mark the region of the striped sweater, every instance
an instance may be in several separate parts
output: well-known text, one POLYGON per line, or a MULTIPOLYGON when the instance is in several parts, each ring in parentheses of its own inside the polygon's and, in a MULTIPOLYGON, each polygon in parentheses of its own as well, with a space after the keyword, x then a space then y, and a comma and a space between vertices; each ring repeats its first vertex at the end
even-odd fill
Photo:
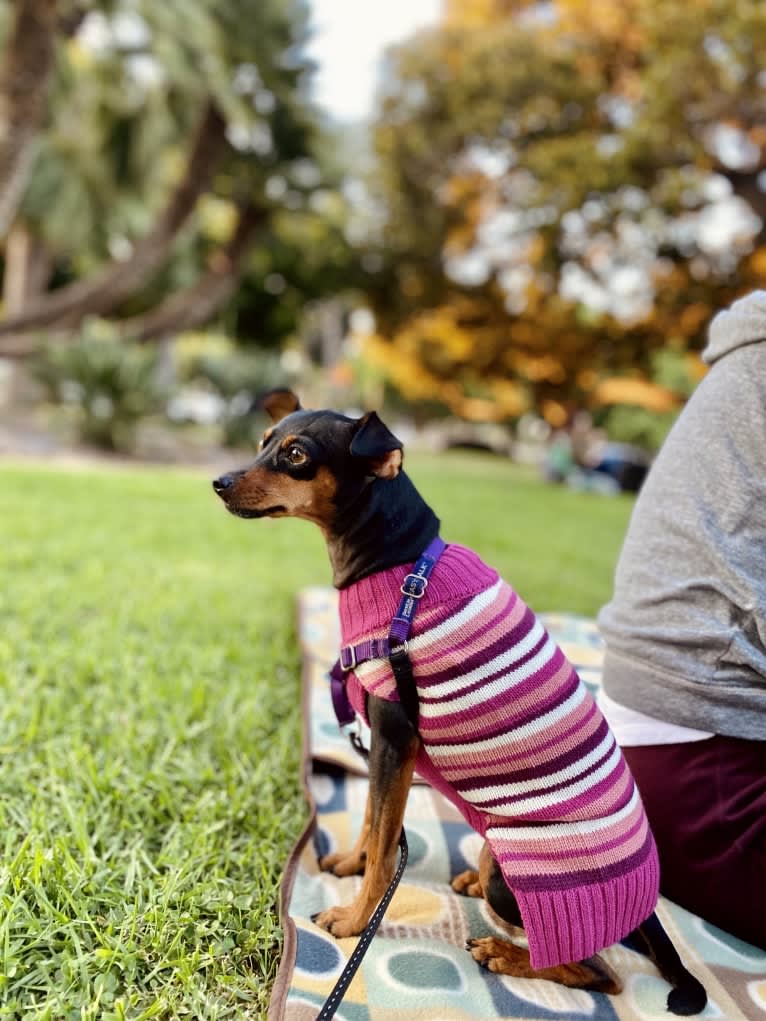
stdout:
MULTIPOLYGON (((655 846, 635 784, 620 750, 594 700, 570 664, 522 599, 469 549, 450 544, 436 566, 417 612, 409 645, 419 700, 419 730, 422 742, 416 763, 417 772, 445 795, 488 842, 508 885, 517 899, 529 941, 532 967, 540 968, 583 959, 621 939, 651 914, 658 898, 659 871, 655 846)), ((339 592, 343 645, 385 636, 400 599, 399 587, 409 567, 398 567, 369 576, 339 592)), ((364 716, 365 692, 387 700, 399 699, 388 660, 379 659, 360 664, 348 679, 348 695, 355 709, 364 716)))

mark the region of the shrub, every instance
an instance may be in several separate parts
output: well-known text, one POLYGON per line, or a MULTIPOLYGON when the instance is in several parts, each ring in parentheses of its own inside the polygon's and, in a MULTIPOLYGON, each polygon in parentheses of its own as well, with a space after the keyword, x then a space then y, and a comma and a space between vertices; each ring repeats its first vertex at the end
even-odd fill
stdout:
POLYGON ((610 408, 602 423, 611 440, 637 446, 654 453, 659 449, 678 415, 677 411, 658 413, 635 405, 617 405, 610 408))
POLYGON ((72 410, 79 437, 84 441, 105 450, 125 452, 134 447, 136 426, 143 418, 163 410, 167 394, 158 377, 159 351, 155 348, 142 346, 132 341, 119 339, 109 327, 97 321, 87 322, 77 339, 72 342, 48 341, 33 364, 33 373, 45 388, 51 401, 72 410))

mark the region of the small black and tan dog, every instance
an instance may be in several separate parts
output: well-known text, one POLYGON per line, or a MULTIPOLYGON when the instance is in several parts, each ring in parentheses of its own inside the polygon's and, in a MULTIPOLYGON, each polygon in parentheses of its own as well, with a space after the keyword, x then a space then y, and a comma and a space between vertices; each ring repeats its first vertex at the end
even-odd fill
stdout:
MULTIPOLYGON (((244 518, 291 516, 304 518, 320 526, 327 543, 335 587, 342 589, 376 572, 414 563, 439 531, 439 520, 402 470, 402 445, 373 411, 357 420, 329 410, 303 410, 293 392, 278 389, 260 400, 275 425, 264 433, 259 454, 248 468, 225 474, 212 483, 230 512, 244 518)), ((351 851, 325 856, 320 867, 341 876, 364 873, 360 892, 350 905, 333 907, 319 914, 317 923, 339 938, 361 933, 393 875, 407 796, 421 739, 402 703, 368 696, 367 713, 371 729, 367 810, 361 834, 351 851)), ((509 941, 488 937, 468 942, 473 957, 486 968, 502 974, 549 979, 573 987, 615 994, 622 990, 618 977, 599 956, 539 970, 531 968, 528 950, 509 941)), ((650 957, 673 988, 668 997, 668 1010, 687 1016, 703 1011, 707 998, 703 986, 688 972, 654 912, 630 934, 633 947, 650 957)), ((486 843, 476 872, 463 873, 452 882, 458 892, 485 897, 497 922, 510 936, 522 923, 519 907, 486 843)))

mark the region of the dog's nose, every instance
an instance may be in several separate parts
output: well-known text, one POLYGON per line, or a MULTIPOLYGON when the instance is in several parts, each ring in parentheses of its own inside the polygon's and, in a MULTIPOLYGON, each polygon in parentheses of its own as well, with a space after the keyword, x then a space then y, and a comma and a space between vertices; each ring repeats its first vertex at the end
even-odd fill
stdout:
POLYGON ((233 474, 226 474, 212 481, 212 485, 216 493, 220 495, 232 486, 235 480, 233 474))

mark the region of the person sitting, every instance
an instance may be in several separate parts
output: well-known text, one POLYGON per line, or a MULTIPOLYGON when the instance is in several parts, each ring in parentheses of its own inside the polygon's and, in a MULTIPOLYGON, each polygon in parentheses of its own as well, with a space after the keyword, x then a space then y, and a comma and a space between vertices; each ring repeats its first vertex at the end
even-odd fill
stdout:
POLYGON ((714 317, 703 358, 711 367, 681 413, 654 462, 636 502, 616 571, 613 597, 598 616, 606 645, 602 706, 636 779, 659 849, 662 891, 667 897, 734 935, 766 950, 766 291, 758 290, 714 317))

